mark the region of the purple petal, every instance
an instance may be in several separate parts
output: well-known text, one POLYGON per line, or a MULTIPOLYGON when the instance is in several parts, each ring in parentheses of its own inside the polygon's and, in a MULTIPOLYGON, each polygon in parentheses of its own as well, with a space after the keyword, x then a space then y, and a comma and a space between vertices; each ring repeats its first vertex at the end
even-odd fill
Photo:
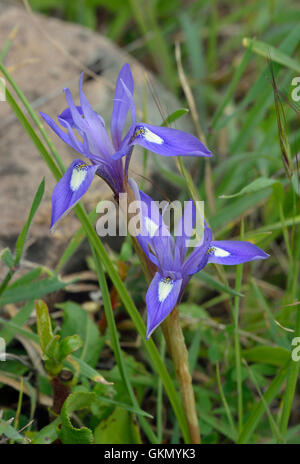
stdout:
POLYGON ((155 266, 159 267, 159 263, 154 253, 155 253, 152 246, 151 245, 151 239, 148 238, 150 237, 144 237, 138 234, 137 239, 138 242, 145 254, 148 258, 155 266))
MULTIPOLYGON (((51 117, 46 114, 42 112, 39 113, 42 117, 55 133, 67 144, 77 151, 82 152, 81 148, 79 147, 78 143, 74 143, 74 139, 70 137, 70 133, 65 133, 53 120, 51 117)), ((66 123, 65 127, 67 127, 67 120, 66 123)))
POLYGON ((88 165, 79 159, 76 159, 67 170, 54 189, 52 197, 52 206, 51 229, 52 231, 58 220, 62 219, 75 205, 87 191, 99 166, 95 165, 88 165))
POLYGON ((122 140, 122 135, 128 112, 132 102, 129 95, 133 95, 134 83, 129 64, 125 64, 122 68, 119 74, 116 85, 115 92, 113 109, 111 121, 111 134, 115 150, 117 150, 120 148, 122 140))
POLYGON ((150 242, 150 246, 153 250, 158 262, 158 268, 163 275, 170 274, 174 278, 178 278, 181 274, 181 266, 177 268, 178 264, 177 256, 175 260, 174 251, 174 240, 171 235, 167 236, 163 236, 157 235, 152 238, 150 242))
POLYGON ((156 273, 148 289, 146 297, 147 309, 147 340, 153 332, 169 314, 173 309, 177 303, 178 297, 181 289, 182 279, 174 280, 163 277, 158 273, 156 273))
POLYGON ((249 242, 243 241, 212 241, 209 248, 208 253, 208 262, 213 263, 217 263, 227 265, 234 265, 239 264, 250 261, 257 260, 265 259, 270 256, 258 247, 249 242))
POLYGON ((86 130, 87 126, 87 122, 86 122, 85 118, 82 117, 82 113, 83 109, 82 106, 79 111, 79 107, 75 105, 72 95, 69 89, 65 88, 64 90, 66 101, 68 105, 70 112, 71 117, 74 125, 78 130, 82 131, 86 130))
POLYGON ((142 228, 143 236, 148 237, 152 237, 160 231, 160 235, 165 235, 169 236, 170 233, 165 225, 161 214, 156 202, 148 195, 139 189, 135 181, 131 177, 129 180, 129 184, 133 192, 134 200, 141 203, 141 210, 142 228), (162 229, 158 230, 160 226, 162 229))
POLYGON ((207 264, 208 262, 208 258, 207 251, 208 247, 199 246, 192 252, 184 264, 183 269, 183 275, 187 275, 186 276, 195 274, 202 270, 207 264))
POLYGON ((140 196, 139 198, 141 202, 142 212, 142 230, 144 236, 148 236, 152 238, 154 235, 167 236, 171 236, 169 231, 164 223, 162 214, 161 214, 156 202, 149 196, 140 190, 139 192, 140 196))
POLYGON ((208 253, 207 253, 211 243, 212 234, 211 229, 207 227, 205 222, 205 227, 202 239, 200 243, 195 248, 188 257, 185 262, 183 268, 183 275, 190 275, 194 274, 198 272, 204 268, 208 262, 208 257, 209 257, 208 253))
MULTIPOLYGON (((73 145, 77 151, 83 154, 88 157, 90 156, 90 150, 84 151, 83 146, 84 146, 76 137, 72 128, 67 119, 61 120, 59 116, 58 115, 58 120, 63 126, 67 128, 68 132, 68 135, 73 145)), ((85 137, 85 135, 83 132, 82 136, 85 137)))
MULTIPOLYGON (((76 127, 76 126, 73 119, 70 108, 68 107, 58 116, 61 124, 62 126, 67 127, 67 125, 65 124, 65 120, 69 125, 69 126, 73 128, 76 127)), ((77 110, 78 110, 79 114, 83 115, 83 111, 81 107, 80 106, 76 106, 77 110)))
POLYGON ((137 124, 130 143, 134 145, 138 144, 151 151, 164 156, 212 156, 211 153, 199 139, 185 132, 171 128, 157 126, 153 126, 148 124, 137 124))
POLYGON ((99 120, 103 126, 105 126, 103 118, 96 112, 93 109, 86 96, 83 91, 83 71, 80 76, 79 85, 79 94, 82 111, 82 112, 84 116, 87 120, 95 118, 98 124, 99 120))
POLYGON ((100 115, 93 110, 82 89, 83 74, 81 74, 79 85, 79 90, 81 107, 75 106, 70 90, 67 88, 64 89, 67 103, 69 107, 72 120, 74 125, 81 135, 85 135, 88 142, 89 151, 92 155, 104 158, 109 160, 114 151, 113 147, 106 130, 103 119, 100 115))
POLYGON ((185 207, 184 212, 182 216, 177 225, 176 232, 176 247, 178 247, 180 251, 180 255, 182 260, 183 260, 186 254, 188 247, 188 242, 193 233, 193 229, 195 225, 196 215, 196 208, 192 199, 185 203, 185 207))
MULTIPOLYGON (((172 242, 172 246, 173 248, 174 241, 168 229, 164 223, 163 218, 155 202, 146 194, 140 190, 132 179, 130 179, 130 184, 134 194, 135 200, 140 202, 140 207, 141 211, 140 216, 142 233, 137 236, 139 243, 147 257, 157 266, 161 268, 159 260, 160 260, 160 252, 156 249, 155 253, 153 238, 157 235, 161 238, 169 237, 168 245, 169 247, 169 241, 172 242), (153 255, 158 251, 158 256, 153 255)), ((159 247, 159 240, 158 242, 158 249, 159 247)))

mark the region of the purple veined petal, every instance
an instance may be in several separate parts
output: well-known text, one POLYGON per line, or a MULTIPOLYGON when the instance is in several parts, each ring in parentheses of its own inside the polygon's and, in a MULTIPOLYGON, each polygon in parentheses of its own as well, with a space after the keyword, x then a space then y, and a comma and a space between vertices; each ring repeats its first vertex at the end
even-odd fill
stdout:
POLYGON ((192 135, 176 129, 150 125, 141 123, 137 125, 131 139, 130 143, 134 145, 137 144, 155 153, 165 156, 212 156, 211 153, 199 139, 192 135))
POLYGON ((181 266, 176 268, 176 263, 174 257, 174 250, 175 246, 173 237, 171 235, 167 236, 154 235, 151 239, 150 243, 158 262, 158 268, 162 273, 171 272, 173 277, 175 275, 181 275, 181 266))
POLYGON ((181 272, 184 259, 182 256, 181 249, 175 244, 174 248, 174 252, 173 265, 174 269, 179 270, 180 270, 181 272))
POLYGON ((142 231, 144 236, 149 236, 151 239, 154 235, 165 236, 170 236, 170 233, 163 220, 163 216, 157 206, 156 202, 151 199, 147 194, 140 190, 139 193, 139 197, 141 202, 142 210, 142 231))
MULTIPOLYGON (((156 258, 153 253, 153 252, 150 251, 151 239, 150 235, 145 236, 140 234, 136 237, 139 243, 139 244, 148 258, 158 267, 158 263, 156 258)), ((142 191, 140 191, 134 179, 130 178, 129 177, 128 182, 128 183, 132 191, 133 195, 135 201, 141 201, 141 195, 142 191)), ((152 200, 147 195, 147 201, 152 200)), ((143 220, 143 211, 141 212, 142 216, 141 220, 143 220)))
POLYGON ((209 256, 208 251, 211 243, 212 235, 211 229, 207 226, 205 221, 205 226, 203 236, 201 241, 193 250, 186 260, 183 266, 183 275, 192 275, 197 273, 203 269, 207 265, 209 256))
POLYGON ((73 129, 69 123, 66 119, 62 121, 58 115, 58 121, 66 127, 68 132, 69 137, 73 145, 77 151, 83 154, 88 157, 88 152, 86 153, 84 152, 83 147, 83 143, 80 142, 76 137, 74 133, 73 129))
MULTIPOLYGON (((130 103, 131 118, 132 120, 131 125, 127 133, 124 137, 122 141, 118 150, 113 156, 113 159, 117 160, 131 153, 130 148, 131 150, 133 146, 131 142, 132 141, 136 126, 136 112, 135 105, 133 97, 130 93, 123 81, 121 79, 121 83, 124 87, 124 89, 130 103)), ((127 168, 128 170, 128 165, 129 163, 127 160, 127 168)))
POLYGON ((144 237, 152 238, 156 234, 163 236, 170 236, 170 233, 163 220, 163 217, 158 207, 156 202, 152 200, 152 198, 139 189, 135 181, 130 177, 129 184, 133 193, 135 201, 139 201, 141 204, 141 227, 144 237))
POLYGON ((87 133, 90 145, 91 145, 91 139, 95 140, 97 146, 95 151, 99 150, 106 158, 110 158, 114 151, 111 141, 108 135, 105 127, 105 123, 102 117, 95 111, 93 109, 86 96, 83 91, 83 73, 81 73, 79 84, 79 92, 81 105, 83 112, 84 117, 89 129, 87 133), (92 137, 89 137, 89 132, 92 131, 92 137))
POLYGON ((255 245, 249 242, 243 241, 211 241, 210 246, 208 250, 208 263, 216 263, 226 265, 234 265, 256 260, 266 259, 270 256, 261 249, 255 245))
POLYGON ((182 283, 180 291, 178 298, 177 304, 180 304, 182 297, 184 293, 185 289, 192 277, 192 275, 186 275, 188 276, 183 276, 182 283))
POLYGON ((76 159, 72 163, 63 176, 59 181, 54 189, 52 196, 52 204, 51 231, 53 231, 58 221, 62 219, 76 204, 86 192, 90 186, 98 167, 97 165, 87 165, 81 159, 76 159))
POLYGON ((129 93, 133 96, 134 87, 134 83, 129 64, 126 63, 122 68, 117 79, 114 98, 114 102, 112 115, 111 120, 111 134, 114 147, 117 152, 121 145, 122 139, 122 135, 127 116, 131 103, 131 101, 126 92, 125 87, 126 87, 129 93))
POLYGON ((93 109, 86 96, 83 91, 83 73, 84 75, 83 71, 80 76, 79 85, 79 94, 82 111, 84 116, 87 120, 87 121, 91 119, 96 118, 98 123, 100 121, 103 126, 105 126, 103 118, 96 112, 93 109))
POLYGON ((136 237, 138 242, 145 254, 148 258, 155 266, 159 267, 159 263, 156 256, 153 248, 152 245, 151 239, 148 237, 144 237, 141 235, 139 235, 136 237))
MULTIPOLYGON (((63 127, 67 127, 67 125, 65 124, 65 120, 73 129, 75 126, 75 125, 71 112, 70 108, 68 107, 58 116, 60 123, 63 127)), ((80 115, 83 116, 83 111, 81 107, 82 106, 76 106, 77 109, 80 115)))
POLYGON ((193 233, 193 230, 195 226, 196 216, 196 208, 192 199, 185 203, 185 207, 184 212, 176 227, 176 247, 178 247, 180 251, 180 255, 182 260, 184 259, 188 249, 188 242, 193 233))
POLYGON ((107 160, 98 155, 94 155, 90 150, 88 140, 86 133, 83 133, 82 136, 83 141, 82 142, 82 153, 94 163, 92 164, 98 164, 110 166, 110 162, 107 160))
POLYGON ((45 121, 58 136, 67 144, 77 151, 82 152, 78 145, 77 141, 76 139, 76 143, 74 143, 74 139, 70 137, 69 133, 65 133, 53 120, 51 117, 46 114, 42 112, 40 112, 40 114, 45 121))
POLYGON ((129 103, 129 107, 131 114, 131 125, 127 133, 121 143, 121 148, 128 146, 134 133, 136 125, 136 110, 133 95, 129 90, 126 85, 124 81, 121 79, 121 83, 123 86, 129 103))
POLYGON ((148 289, 146 297, 147 311, 147 340, 153 332, 169 314, 173 309, 177 303, 182 283, 182 279, 177 280, 173 280, 167 277, 163 277, 158 273, 156 273, 148 289))
POLYGON ((208 261, 208 257, 207 253, 208 247, 200 246, 199 246, 191 253, 185 262, 183 266, 183 275, 192 275, 197 273, 200 271, 207 265, 208 261))
POLYGON ((66 101, 70 110, 70 113, 73 121, 74 127, 81 131, 85 131, 87 127, 87 123, 85 119, 81 113, 81 110, 83 111, 83 107, 79 112, 78 107, 79 106, 76 106, 73 100, 72 94, 68 88, 65 88, 64 90, 66 101))
POLYGON ((70 90, 67 88, 64 89, 67 102, 69 106, 72 119, 76 128, 81 134, 85 133, 88 141, 89 150, 94 156, 98 156, 109 159, 114 152, 113 147, 105 128, 103 120, 92 108, 82 90, 82 76, 81 74, 80 83, 80 90, 81 108, 83 112, 82 116, 74 103, 70 90))
MULTIPOLYGON (((128 171, 131 158, 133 149, 134 147, 132 146, 130 147, 129 147, 128 151, 125 157, 125 163, 124 172, 127 178, 128 176, 128 171)), ((120 158, 119 160, 117 160, 115 161, 122 162, 120 158)))

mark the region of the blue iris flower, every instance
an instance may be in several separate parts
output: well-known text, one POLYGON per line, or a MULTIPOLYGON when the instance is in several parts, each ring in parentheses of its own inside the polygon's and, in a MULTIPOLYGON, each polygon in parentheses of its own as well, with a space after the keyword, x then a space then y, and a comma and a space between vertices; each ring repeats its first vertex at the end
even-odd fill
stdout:
POLYGON ((137 123, 135 106, 133 98, 134 82, 129 65, 125 63, 120 72, 116 84, 110 131, 111 137, 107 133, 103 118, 93 110, 82 89, 83 79, 83 74, 81 74, 79 85, 80 106, 76 106, 69 89, 65 89, 65 95, 68 106, 57 118, 62 128, 58 125, 45 113, 40 113, 43 118, 53 130, 63 141, 90 161, 88 163, 79 159, 74 160, 54 189, 52 199, 52 207, 51 230, 57 222, 69 212, 86 192, 96 174, 107 182, 117 197, 124 189, 124 175, 126 175, 131 155, 134 145, 140 145, 151 151, 164 156, 212 156, 210 151, 195 137, 180 130, 141 123, 137 123), (131 124, 127 133, 123 136, 124 128, 129 110, 131 114, 131 124), (122 161, 122 157, 126 157, 125 170, 122 161))
POLYGON ((200 271, 209 263, 216 263, 226 265, 234 265, 256 260, 266 259, 269 255, 252 243, 245 241, 213 241, 211 230, 204 221, 204 230, 201 238, 193 249, 189 253, 189 242, 194 233, 196 214, 196 209, 192 200, 186 202, 184 213, 177 225, 176 240, 170 233, 154 201, 147 195, 138 189, 136 185, 131 181, 132 188, 136 199, 141 202, 141 232, 137 237, 138 242, 148 258, 156 267, 157 271, 149 287, 146 295, 147 313, 147 339, 169 314, 180 301, 186 287, 192 276, 200 271))

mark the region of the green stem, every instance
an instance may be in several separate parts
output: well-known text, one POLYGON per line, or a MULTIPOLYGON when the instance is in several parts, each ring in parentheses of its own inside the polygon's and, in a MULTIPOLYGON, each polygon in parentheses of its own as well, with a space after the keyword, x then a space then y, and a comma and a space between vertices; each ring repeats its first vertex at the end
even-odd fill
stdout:
POLYGON ((26 109, 42 135, 49 148, 51 153, 60 169, 61 173, 65 173, 65 167, 58 153, 46 131, 43 126, 40 119, 30 104, 28 100, 9 74, 4 66, 0 60, 0 69, 3 74, 14 90, 26 109))
POLYGON ((220 374, 220 371, 219 364, 217 361, 216 368, 216 372, 217 382, 222 402, 224 406, 228 420, 232 430, 233 435, 237 437, 237 431, 235 427, 232 415, 227 401, 224 392, 222 385, 220 374))

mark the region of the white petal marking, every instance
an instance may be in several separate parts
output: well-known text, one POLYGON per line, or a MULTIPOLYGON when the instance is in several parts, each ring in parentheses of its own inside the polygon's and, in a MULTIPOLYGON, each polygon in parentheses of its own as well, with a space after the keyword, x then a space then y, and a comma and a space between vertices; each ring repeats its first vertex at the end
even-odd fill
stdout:
POLYGON ((160 145, 164 143, 164 140, 156 134, 151 131, 147 128, 144 128, 144 130, 143 137, 149 142, 153 143, 160 144, 160 145))
POLYGON ((226 257, 230 255, 231 254, 227 251, 223 249, 216 247, 214 247, 214 253, 213 253, 215 257, 226 257))
POLYGON ((158 296, 159 302, 164 302, 170 293, 174 285, 174 282, 169 278, 164 279, 160 280, 158 287, 158 296))
POLYGON ((158 226, 153 220, 146 216, 145 219, 145 225, 147 233, 149 234, 151 238, 154 236, 158 228, 158 226))
POLYGON ((86 177, 87 173, 87 166, 85 165, 81 165, 79 166, 75 166, 72 172, 72 174, 70 182, 70 187, 72 191, 77 191, 84 181, 86 177))

